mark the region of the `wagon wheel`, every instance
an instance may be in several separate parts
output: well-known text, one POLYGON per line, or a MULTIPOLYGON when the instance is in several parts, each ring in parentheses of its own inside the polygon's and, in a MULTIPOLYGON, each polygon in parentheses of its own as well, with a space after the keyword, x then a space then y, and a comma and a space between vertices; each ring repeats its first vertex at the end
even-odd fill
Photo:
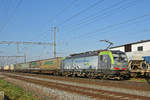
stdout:
POLYGON ((132 62, 130 61, 129 60, 128 66, 129 70, 132 70, 131 66, 132 62))
POLYGON ((145 74, 145 78, 148 84, 150 84, 150 72, 148 72, 145 74))
POLYGON ((131 70, 137 70, 138 68, 138 66, 131 66, 131 70))
POLYGON ((134 78, 136 78, 137 77, 137 73, 131 73, 131 77, 134 78))
POLYGON ((145 62, 143 62, 142 65, 142 69, 147 69, 148 68, 148 64, 145 62))
POLYGON ((148 70, 150 67, 150 65, 148 64, 146 64, 148 70))

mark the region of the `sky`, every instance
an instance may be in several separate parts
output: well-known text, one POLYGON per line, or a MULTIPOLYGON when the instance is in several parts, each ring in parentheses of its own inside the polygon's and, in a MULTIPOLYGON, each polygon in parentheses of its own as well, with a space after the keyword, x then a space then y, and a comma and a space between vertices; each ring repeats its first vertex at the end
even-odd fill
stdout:
MULTIPOLYGON (((56 27, 57 52, 57 56, 66 56, 73 53, 85 52, 86 51, 104 49, 109 45, 98 40, 109 40, 115 44, 112 46, 116 46, 137 41, 150 39, 150 8, 149 3, 150 5, 150 0, 0 0, 0 41, 18 41, 41 42, 48 42, 53 43, 54 39, 54 31, 53 27, 56 27)), ((33 60, 50 58, 53 57, 53 46, 28 45, 19 45, 19 51, 17 51, 17 46, 12 44, 13 45, 0 44, 0 55, 6 56, 22 55, 27 54, 27 61, 33 60)))

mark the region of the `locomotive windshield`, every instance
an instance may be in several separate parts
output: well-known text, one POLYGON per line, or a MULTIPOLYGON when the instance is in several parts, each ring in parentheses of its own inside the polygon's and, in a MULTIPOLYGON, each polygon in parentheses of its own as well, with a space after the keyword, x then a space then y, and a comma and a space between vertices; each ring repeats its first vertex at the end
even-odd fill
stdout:
POLYGON ((128 60, 126 55, 124 54, 126 53, 119 52, 121 53, 116 53, 112 54, 114 58, 115 61, 121 62, 124 61, 122 62, 127 62, 128 60))

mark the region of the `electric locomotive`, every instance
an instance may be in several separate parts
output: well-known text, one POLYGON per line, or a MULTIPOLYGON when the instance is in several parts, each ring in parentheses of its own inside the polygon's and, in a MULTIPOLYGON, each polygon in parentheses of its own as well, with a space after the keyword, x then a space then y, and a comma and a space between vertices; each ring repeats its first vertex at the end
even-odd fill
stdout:
POLYGON ((62 59, 61 64, 61 72, 63 75, 72 76, 87 77, 101 78, 118 79, 122 79, 127 78, 129 77, 128 66, 128 60, 126 54, 124 52, 120 51, 102 50, 98 50, 100 51, 93 51, 82 53, 77 54, 73 54, 69 56, 62 59))

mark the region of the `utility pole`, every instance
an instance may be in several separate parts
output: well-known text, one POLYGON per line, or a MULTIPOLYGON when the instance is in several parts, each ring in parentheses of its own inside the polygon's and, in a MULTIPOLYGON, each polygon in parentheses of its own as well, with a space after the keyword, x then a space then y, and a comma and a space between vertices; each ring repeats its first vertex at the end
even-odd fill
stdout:
POLYGON ((56 58, 56 27, 54 27, 54 58, 56 58))
POLYGON ((27 61, 27 55, 26 54, 27 48, 24 48, 24 63, 28 62, 27 61))
POLYGON ((27 57, 25 52, 24 54, 24 63, 28 62, 27 61, 27 57))
POLYGON ((26 55, 24 55, 24 63, 28 62, 26 60, 26 55))

